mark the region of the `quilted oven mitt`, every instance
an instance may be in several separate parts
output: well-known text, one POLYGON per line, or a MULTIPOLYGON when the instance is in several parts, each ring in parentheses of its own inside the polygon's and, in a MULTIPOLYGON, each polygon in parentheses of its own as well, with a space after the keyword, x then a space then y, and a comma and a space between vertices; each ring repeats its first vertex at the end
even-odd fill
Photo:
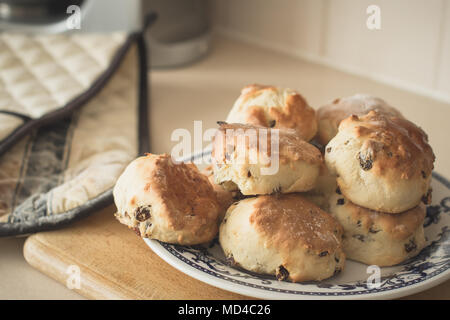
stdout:
POLYGON ((26 234, 57 227, 89 213, 112 202, 112 188, 117 178, 128 163, 141 152, 148 151, 147 122, 147 69, 145 47, 141 33, 129 35, 123 33, 105 34, 84 34, 31 36, 18 34, 0 33, 0 154, 0 236, 26 234))

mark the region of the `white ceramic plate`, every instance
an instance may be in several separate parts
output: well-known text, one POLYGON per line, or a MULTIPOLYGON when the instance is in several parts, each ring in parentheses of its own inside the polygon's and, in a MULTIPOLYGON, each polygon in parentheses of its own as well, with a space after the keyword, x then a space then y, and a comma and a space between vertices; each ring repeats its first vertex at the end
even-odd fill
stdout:
POLYGON ((256 298, 271 299, 391 299, 409 295, 422 291, 439 284, 450 278, 450 182, 439 174, 433 173, 432 186, 433 190, 433 203, 427 207, 427 215, 424 223, 427 245, 418 256, 397 266, 381 268, 381 282, 379 288, 369 288, 366 281, 370 275, 367 271, 367 266, 357 262, 347 260, 345 270, 332 278, 320 282, 298 283, 292 283, 284 281, 277 281, 274 277, 257 274, 228 266, 221 248, 217 240, 208 245, 196 246, 184 246, 167 244, 154 240, 144 239, 151 249, 170 265, 190 276, 206 283, 229 291, 256 298))

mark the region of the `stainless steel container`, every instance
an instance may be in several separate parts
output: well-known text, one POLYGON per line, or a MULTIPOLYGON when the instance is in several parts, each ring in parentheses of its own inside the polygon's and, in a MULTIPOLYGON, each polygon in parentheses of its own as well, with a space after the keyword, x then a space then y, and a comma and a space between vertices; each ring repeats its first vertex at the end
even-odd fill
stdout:
POLYGON ((146 34, 146 40, 151 49, 151 67, 171 67, 183 65, 190 62, 195 61, 204 56, 208 51, 210 47, 210 32, 208 0, 143 0, 143 12, 155 11, 158 15, 158 19, 146 34))

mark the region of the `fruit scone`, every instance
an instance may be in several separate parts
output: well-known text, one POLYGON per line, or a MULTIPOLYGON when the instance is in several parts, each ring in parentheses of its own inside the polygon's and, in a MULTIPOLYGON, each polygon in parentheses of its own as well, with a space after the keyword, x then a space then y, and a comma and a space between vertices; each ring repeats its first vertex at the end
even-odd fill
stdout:
POLYGON ((239 190, 244 195, 301 192, 310 190, 315 186, 323 161, 323 157, 318 149, 302 139, 296 130, 290 129, 274 129, 242 124, 228 124, 224 122, 219 122, 220 127, 214 138, 212 154, 212 160, 215 182, 221 185, 227 190, 239 190))
POLYGON ((132 161, 119 178, 113 190, 114 199, 117 209, 116 218, 122 223, 133 229, 142 237, 156 239, 165 242, 186 245, 200 244, 211 241, 217 234, 221 216, 224 210, 223 206, 226 200, 220 204, 213 187, 206 176, 201 173, 194 164, 174 163, 170 155, 164 154, 160 155, 148 154, 132 161))
POLYGON ((422 201, 426 204, 430 204, 431 196, 430 182, 435 157, 425 132, 413 123, 403 118, 395 117, 390 117, 376 111, 371 111, 367 115, 359 117, 354 115, 340 122, 338 134, 325 146, 325 162, 331 173, 337 175, 337 183, 343 195, 355 204, 372 210, 396 214, 414 208, 422 201))
POLYGON ((342 98, 338 98, 327 104, 319 108, 316 113, 318 122, 318 132, 316 138, 318 142, 324 146, 337 134, 340 122, 352 115, 362 116, 373 110, 386 115, 394 117, 402 117, 401 113, 382 99, 368 94, 355 94, 355 95, 342 98))
POLYGON ((369 265, 388 266, 395 265, 417 255, 424 247, 426 242, 425 238, 423 225, 426 213, 426 207, 422 204, 402 213, 392 214, 379 212, 364 208, 353 203, 342 195, 338 188, 335 193, 329 198, 329 212, 337 219, 344 229, 343 242, 344 251, 348 259, 358 261, 369 265))
POLYGON ((234 104, 230 112, 227 117, 226 122, 231 123, 238 123, 254 125, 275 128, 284 128, 295 129, 303 140, 309 141, 316 135, 317 129, 317 123, 315 111, 299 93, 291 89, 265 85, 253 84, 245 87, 241 90, 241 94, 234 104))
POLYGON ((295 282, 326 279, 341 271, 345 264, 345 256, 342 246, 342 228, 332 216, 304 198, 299 194, 293 194, 266 195, 249 198, 235 203, 228 210, 220 227, 219 240, 229 264, 251 271, 263 274, 275 275, 278 280, 288 280, 295 282))

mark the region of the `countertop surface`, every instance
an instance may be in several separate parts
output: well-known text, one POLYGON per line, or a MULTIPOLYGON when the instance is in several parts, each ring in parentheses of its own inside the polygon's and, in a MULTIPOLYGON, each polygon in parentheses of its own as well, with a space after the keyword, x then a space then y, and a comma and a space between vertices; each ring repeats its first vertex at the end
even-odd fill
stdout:
MULTIPOLYGON (((302 93, 312 107, 317 107, 333 99, 357 93, 369 93, 381 97, 396 107, 409 119, 419 125, 428 133, 430 142, 436 155, 435 171, 450 178, 450 151, 448 147, 450 105, 376 82, 264 49, 221 37, 216 37, 209 55, 198 62, 181 68, 152 71, 150 75, 151 95, 150 118, 151 150, 155 153, 171 152, 171 148, 179 142, 171 140, 172 131, 181 127, 194 133, 194 121, 202 121, 203 133, 207 128, 216 128, 216 121, 225 119, 242 86, 252 83, 272 84, 295 89, 302 93)), ((27 264, 23 257, 22 250, 25 238, 0 238, 0 299, 84 299, 80 295, 35 270, 27 264)), ((426 299, 450 299, 450 280, 440 285, 421 293, 405 298, 426 299)))

